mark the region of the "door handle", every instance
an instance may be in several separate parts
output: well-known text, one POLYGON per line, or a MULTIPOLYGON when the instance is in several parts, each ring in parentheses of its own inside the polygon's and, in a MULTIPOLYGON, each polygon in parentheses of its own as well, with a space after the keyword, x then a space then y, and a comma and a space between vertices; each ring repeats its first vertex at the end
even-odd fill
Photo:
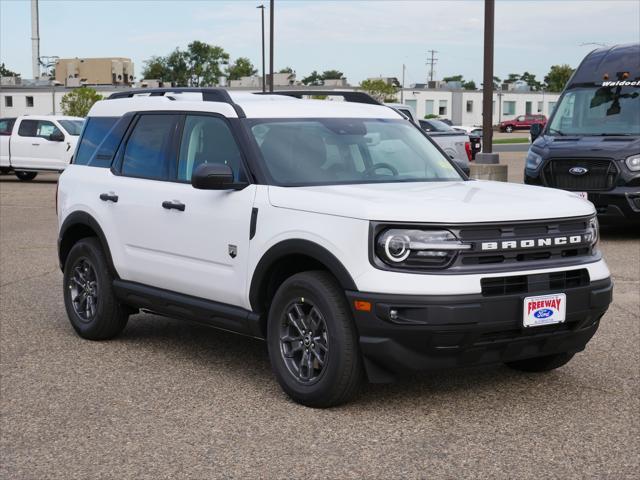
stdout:
POLYGON ((33 143, 30 145, 34 146, 38 146, 41 144, 37 143, 33 143))
POLYGON ((103 193, 98 197, 103 201, 110 201, 115 203, 118 202, 118 196, 112 193, 103 193))
POLYGON ((169 210, 174 209, 180 211, 185 211, 185 204, 182 203, 178 201, 163 201, 162 203, 162 207, 169 210))

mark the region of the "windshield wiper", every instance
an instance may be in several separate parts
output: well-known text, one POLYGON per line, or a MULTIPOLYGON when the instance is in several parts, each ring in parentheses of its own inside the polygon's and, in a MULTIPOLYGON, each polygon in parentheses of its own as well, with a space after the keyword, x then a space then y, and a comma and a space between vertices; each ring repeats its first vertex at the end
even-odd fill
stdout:
POLYGON ((554 133, 556 133, 561 136, 565 136, 565 133, 557 129, 553 128, 549 128, 549 132, 554 133))

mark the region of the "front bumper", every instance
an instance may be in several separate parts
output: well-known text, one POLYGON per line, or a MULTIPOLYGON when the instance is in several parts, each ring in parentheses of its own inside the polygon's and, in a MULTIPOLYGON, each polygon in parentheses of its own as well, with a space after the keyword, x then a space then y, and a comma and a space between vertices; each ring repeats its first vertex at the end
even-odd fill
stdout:
POLYGON ((352 308, 360 339, 360 346, 369 380, 373 382, 390 382, 399 374, 407 372, 506 362, 564 352, 577 352, 583 350, 598 328, 600 319, 606 311, 612 299, 613 282, 609 278, 592 282, 584 287, 566 288, 566 321, 562 324, 524 329, 522 325, 524 297, 556 292, 548 290, 497 296, 486 296, 482 294, 462 295, 415 296, 346 292, 352 308), (370 312, 355 310, 354 305, 355 300, 371 302, 372 307, 370 312), (391 309, 399 313, 395 319, 391 320, 391 309))

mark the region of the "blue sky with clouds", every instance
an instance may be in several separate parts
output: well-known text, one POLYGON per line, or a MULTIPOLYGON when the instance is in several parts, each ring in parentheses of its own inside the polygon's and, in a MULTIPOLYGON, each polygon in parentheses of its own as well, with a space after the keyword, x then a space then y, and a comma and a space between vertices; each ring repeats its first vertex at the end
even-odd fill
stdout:
MULTIPOLYGON (((379 1, 276 0, 275 59, 276 69, 291 65, 301 78, 312 70, 340 69, 353 85, 370 76, 401 76, 402 64, 406 64, 406 84, 425 81, 427 49, 438 50, 437 77, 459 74, 480 84, 482 74, 483 1, 379 1)), ((196 39, 222 46, 234 58, 246 55, 257 67, 260 63, 260 16, 255 7, 263 2, 248 0, 224 1, 183 1, 85 0, 68 1, 40 0, 41 55, 56 55, 60 57, 131 57, 135 63, 136 75, 139 79, 144 60, 154 55, 163 55, 196 39)), ((499 77, 528 70, 543 78, 551 65, 566 63, 575 66, 593 46, 580 46, 592 42, 610 44, 640 41, 640 0, 568 0, 543 1, 497 0, 496 5, 495 70, 499 77)), ((0 0, 0 60, 9 68, 31 78, 30 5, 29 0, 0 0)))

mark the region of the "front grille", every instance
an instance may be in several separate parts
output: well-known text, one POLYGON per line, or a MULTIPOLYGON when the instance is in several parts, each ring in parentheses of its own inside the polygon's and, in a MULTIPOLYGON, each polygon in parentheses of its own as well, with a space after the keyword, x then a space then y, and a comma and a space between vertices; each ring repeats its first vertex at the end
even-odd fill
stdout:
POLYGON ((481 279, 481 291, 483 296, 497 296, 513 294, 531 294, 549 291, 559 291, 589 285, 590 280, 587 269, 579 269, 577 270, 564 271, 540 274, 485 278, 481 279))
POLYGON ((551 158, 547 163, 543 169, 543 178, 546 186, 568 190, 579 191, 608 190, 614 187, 618 171, 615 164, 611 159, 555 159, 551 158), (582 167, 588 171, 581 175, 570 174, 570 170, 576 167, 582 167))
POLYGON ((449 269, 489 271, 494 267, 499 270, 511 265, 518 268, 529 266, 533 268, 548 265, 569 265, 592 257, 594 253, 590 243, 564 244, 560 245, 538 246, 531 248, 497 248, 493 250, 482 250, 482 242, 493 242, 500 245, 504 242, 527 240, 534 240, 564 236, 583 235, 590 231, 589 223, 590 219, 586 217, 575 219, 551 220, 544 222, 522 222, 518 223, 468 226, 453 230, 463 243, 472 243, 472 249, 461 251, 449 269))

